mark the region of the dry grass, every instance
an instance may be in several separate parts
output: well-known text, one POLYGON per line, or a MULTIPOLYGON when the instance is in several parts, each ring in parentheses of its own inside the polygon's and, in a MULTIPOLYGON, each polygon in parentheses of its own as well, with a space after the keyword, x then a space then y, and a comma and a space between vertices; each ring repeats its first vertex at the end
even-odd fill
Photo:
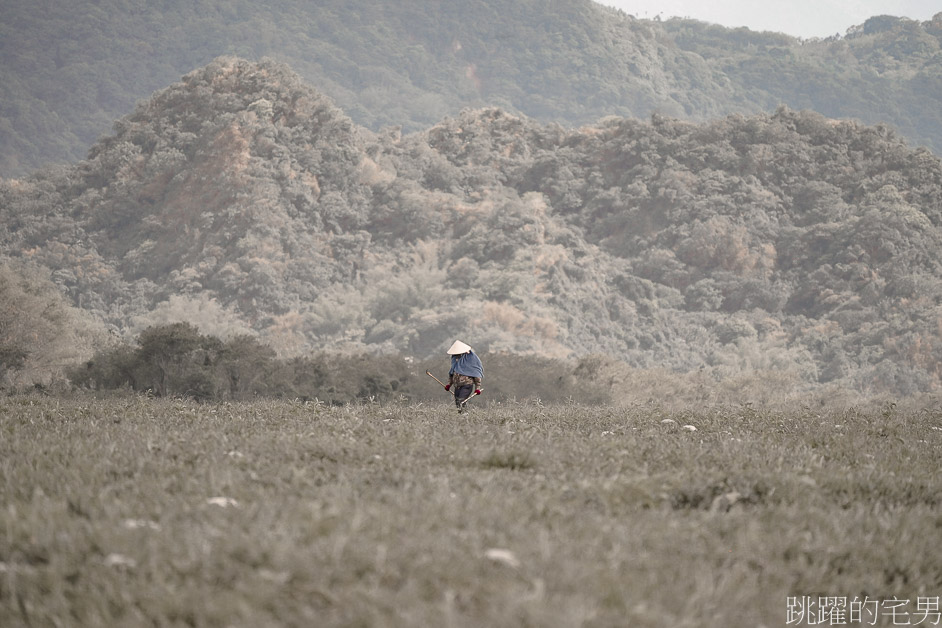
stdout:
POLYGON ((204 406, 182 400, 7 397, 0 402, 0 627, 45 626, 783 626, 788 596, 809 595, 912 599, 942 595, 942 478, 942 411, 894 408, 766 411, 747 406, 664 411, 652 405, 625 408, 527 404, 481 405, 460 417, 448 406, 377 405, 340 407, 272 401, 204 406))

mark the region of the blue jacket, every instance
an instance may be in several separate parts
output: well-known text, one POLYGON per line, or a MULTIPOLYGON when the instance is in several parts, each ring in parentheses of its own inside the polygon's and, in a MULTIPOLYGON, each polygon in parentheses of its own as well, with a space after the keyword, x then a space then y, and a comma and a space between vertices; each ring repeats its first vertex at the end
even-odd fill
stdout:
POLYGON ((469 377, 483 379, 484 375, 483 364, 476 354, 469 352, 468 353, 452 356, 451 367, 449 375, 457 374, 464 375, 469 377))

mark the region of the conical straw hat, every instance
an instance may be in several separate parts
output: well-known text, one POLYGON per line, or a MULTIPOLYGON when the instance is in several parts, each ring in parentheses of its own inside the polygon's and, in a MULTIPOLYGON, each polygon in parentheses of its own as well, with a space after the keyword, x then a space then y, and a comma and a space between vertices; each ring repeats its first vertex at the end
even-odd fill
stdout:
POLYGON ((451 347, 447 350, 447 354, 452 355, 458 355, 470 352, 472 349, 471 347, 459 340, 456 340, 451 347))

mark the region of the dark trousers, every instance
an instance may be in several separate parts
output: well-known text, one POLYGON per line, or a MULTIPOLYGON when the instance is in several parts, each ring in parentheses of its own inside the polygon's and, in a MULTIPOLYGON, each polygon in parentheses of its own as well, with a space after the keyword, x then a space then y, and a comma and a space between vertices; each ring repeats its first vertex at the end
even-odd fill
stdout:
POLYGON ((474 390, 474 386, 472 384, 468 384, 457 387, 454 391, 455 393, 455 401, 456 405, 460 410, 462 407, 462 402, 470 397, 474 390))

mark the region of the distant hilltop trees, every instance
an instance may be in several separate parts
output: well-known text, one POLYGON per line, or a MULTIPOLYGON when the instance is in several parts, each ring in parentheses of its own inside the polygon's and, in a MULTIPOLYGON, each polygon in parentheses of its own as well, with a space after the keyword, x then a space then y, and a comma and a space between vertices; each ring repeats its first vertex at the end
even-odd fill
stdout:
POLYGON ((303 2, 296 0, 203 0, 132 5, 114 0, 46 4, 38 11, 35 2, 14 0, 4 3, 0 105, 0 177, 23 176, 47 164, 65 164, 84 158, 89 147, 142 99, 224 54, 258 61, 269 57, 285 62, 342 108, 357 124, 376 131, 399 126, 407 133, 426 129, 463 108, 492 106, 539 121, 580 127, 608 115, 646 119, 653 113, 699 121, 769 112, 783 104, 795 110, 813 109, 828 117, 888 124, 914 144, 942 152, 942 82, 939 71, 942 13, 926 22, 876 15, 841 37, 804 41, 781 34, 724 28, 690 20, 644 21, 589 1, 489 0, 485 2, 439 3, 411 0, 382 5, 362 0, 303 2))

